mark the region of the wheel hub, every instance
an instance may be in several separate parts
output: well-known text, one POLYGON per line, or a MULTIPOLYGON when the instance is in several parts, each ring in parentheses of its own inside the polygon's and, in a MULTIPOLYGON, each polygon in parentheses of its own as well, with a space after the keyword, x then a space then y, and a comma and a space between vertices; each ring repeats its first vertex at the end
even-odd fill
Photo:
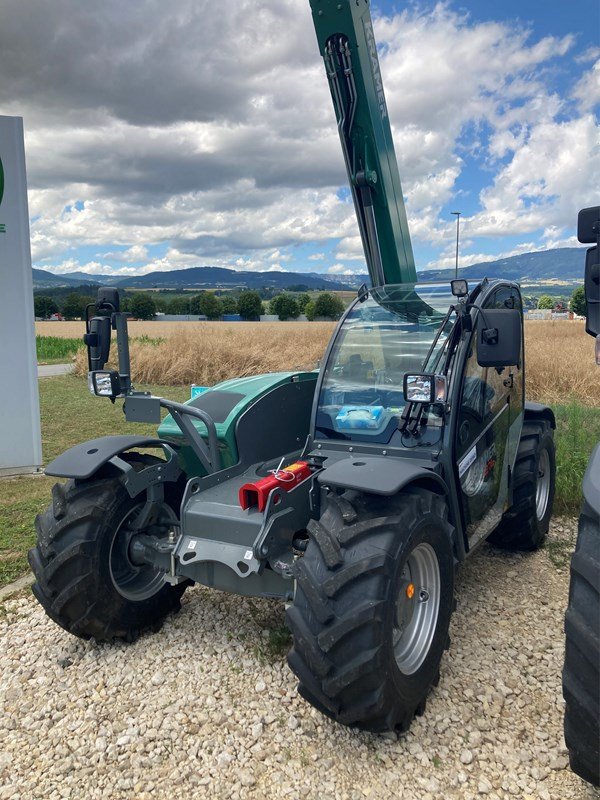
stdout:
POLYGON ((436 628, 439 610, 441 580, 437 557, 431 545, 422 542, 409 555, 401 573, 397 598, 393 639, 394 653, 398 667, 402 673, 409 675, 417 671, 425 659, 430 648, 436 628))
MULTIPOLYGON (((137 529, 135 523, 145 504, 140 502, 126 514, 117 527, 111 544, 109 564, 112 581, 117 591, 128 600, 141 601, 153 596, 164 586, 164 572, 149 564, 143 563, 133 555, 131 544, 133 537, 143 531, 137 529)), ((156 525, 167 531, 176 519, 175 513, 168 505, 164 504, 161 509, 156 525)))
POLYGON ((539 521, 543 520, 546 514, 549 500, 551 472, 549 455, 548 450, 543 449, 540 454, 538 465, 536 485, 536 516, 539 521))

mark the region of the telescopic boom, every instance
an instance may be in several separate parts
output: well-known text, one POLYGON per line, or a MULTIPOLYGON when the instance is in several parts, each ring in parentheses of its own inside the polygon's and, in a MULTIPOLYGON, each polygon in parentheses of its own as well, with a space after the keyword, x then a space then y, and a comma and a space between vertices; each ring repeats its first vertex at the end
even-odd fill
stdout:
POLYGON ((310 0, 316 34, 328 77, 351 190, 354 202, 369 275, 373 286, 417 281, 417 277, 381 75, 368 0, 310 0))

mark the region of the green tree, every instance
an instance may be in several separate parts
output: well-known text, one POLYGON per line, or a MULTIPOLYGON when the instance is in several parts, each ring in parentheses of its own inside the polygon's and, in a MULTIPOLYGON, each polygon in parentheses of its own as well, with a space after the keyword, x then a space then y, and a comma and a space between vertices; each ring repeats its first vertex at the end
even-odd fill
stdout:
MULTIPOLYGON (((197 296, 198 302, 199 313, 207 317, 207 319, 212 320, 218 319, 222 313, 222 308, 221 301, 211 292, 205 291, 197 296)), ((196 313, 194 310, 192 313, 196 313)))
POLYGON ((315 303, 313 300, 309 300, 304 309, 304 313, 309 321, 313 321, 316 315, 315 310, 315 303))
POLYGON ((296 301, 300 310, 300 313, 304 313, 307 305, 310 301, 310 296, 306 293, 301 293, 296 299, 296 301))
POLYGON ((93 298, 84 296, 77 293, 69 293, 64 300, 61 309, 63 316, 67 319, 80 319, 84 316, 86 304, 93 302, 93 298))
POLYGON ((586 316, 587 307, 586 303, 584 287, 579 287, 574 290, 571 296, 569 304, 570 310, 575 314, 582 316, 586 316))
POLYGON ((154 293, 153 297, 155 305, 156 312, 168 313, 169 302, 168 299, 161 295, 154 293))
POLYGON ((236 314, 238 311, 238 306, 236 298, 230 294, 224 294, 220 300, 223 314, 236 314))
POLYGON ((130 310, 135 318, 143 320, 149 320, 154 319, 156 312, 156 307, 153 299, 151 295, 145 292, 137 292, 132 295, 130 302, 130 310))
POLYGON ((244 320, 257 320, 263 312, 263 306, 260 296, 257 292, 250 290, 241 291, 238 301, 238 312, 244 320))
POLYGON ((45 319, 58 312, 58 306, 54 299, 46 295, 34 296, 34 302, 35 316, 45 319))
POLYGON ((167 313, 174 315, 186 315, 191 313, 190 309, 191 303, 190 299, 185 297, 176 297, 169 300, 167 313))
POLYGON ((555 302, 552 296, 548 295, 541 295, 538 301, 538 309, 545 310, 551 310, 554 308, 555 302))
POLYGON ((300 315, 300 310, 297 302, 292 295, 283 293, 277 296, 271 300, 269 306, 271 314, 276 314, 280 320, 284 321, 290 319, 295 319, 300 315))
POLYGON ((314 306, 314 317, 318 318, 323 317, 334 319, 338 319, 344 311, 344 305, 341 299, 337 296, 328 292, 321 292, 315 301, 314 306))

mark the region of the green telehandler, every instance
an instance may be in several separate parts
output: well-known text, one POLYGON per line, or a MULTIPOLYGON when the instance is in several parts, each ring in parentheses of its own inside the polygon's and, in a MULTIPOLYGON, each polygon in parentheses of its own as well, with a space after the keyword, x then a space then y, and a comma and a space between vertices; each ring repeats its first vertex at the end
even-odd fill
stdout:
POLYGON ((101 641, 134 638, 178 608, 183 591, 193 582, 244 595, 279 598, 287 604, 286 619, 294 641, 287 660, 305 700, 340 723, 374 731, 406 730, 415 714, 423 713, 429 689, 438 682, 453 606, 456 567, 487 538, 499 546, 528 550, 539 548, 548 530, 554 494, 554 415, 548 407, 525 401, 522 297, 518 285, 507 280, 429 284, 417 281, 368 0, 310 0, 315 28, 328 79, 371 285, 362 287, 336 327, 319 371, 262 375, 222 382, 184 405, 137 391, 131 385, 126 314, 120 311, 118 291, 103 287, 86 319, 90 390, 97 395, 122 400, 127 421, 159 423, 157 437, 107 436, 81 444, 58 456, 45 471, 68 481, 54 486, 51 507, 36 520, 38 540, 29 557, 36 581, 32 590, 51 618, 72 634, 101 641), (107 370, 112 330, 116 330, 119 370, 107 370), (160 447, 161 458, 146 452, 160 447))

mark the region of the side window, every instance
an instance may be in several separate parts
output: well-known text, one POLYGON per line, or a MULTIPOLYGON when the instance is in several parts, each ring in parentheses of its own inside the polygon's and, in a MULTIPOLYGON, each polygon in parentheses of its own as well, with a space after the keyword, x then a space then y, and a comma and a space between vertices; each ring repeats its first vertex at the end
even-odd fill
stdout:
MULTIPOLYGON (((475 333, 471 341, 471 347, 466 365, 463 381, 459 415, 457 454, 460 459, 471 444, 485 428, 506 402, 508 393, 513 392, 511 399, 511 414, 520 412, 522 408, 522 365, 509 368, 499 371, 493 368, 483 368, 477 362, 475 333)), ((522 305, 518 291, 509 286, 501 286, 486 301, 485 308, 516 308, 522 311, 522 305)))

